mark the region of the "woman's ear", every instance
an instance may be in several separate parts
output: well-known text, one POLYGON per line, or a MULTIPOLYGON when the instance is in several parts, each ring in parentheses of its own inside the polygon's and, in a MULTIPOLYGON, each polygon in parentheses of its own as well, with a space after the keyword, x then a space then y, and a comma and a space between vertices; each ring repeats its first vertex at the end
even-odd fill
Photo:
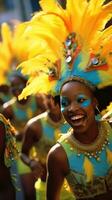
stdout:
POLYGON ((98 106, 99 104, 97 99, 96 98, 95 96, 93 99, 93 105, 95 109, 99 107, 98 106))

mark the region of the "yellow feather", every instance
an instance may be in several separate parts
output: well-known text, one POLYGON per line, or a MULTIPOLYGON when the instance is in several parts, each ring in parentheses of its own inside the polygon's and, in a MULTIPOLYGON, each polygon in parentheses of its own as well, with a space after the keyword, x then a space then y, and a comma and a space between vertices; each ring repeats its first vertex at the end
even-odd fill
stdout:
MULTIPOLYGON (((77 41, 81 48, 82 62, 77 66, 84 70, 85 67, 87 66, 90 54, 90 50, 92 50, 92 53, 96 54, 100 53, 101 58, 104 58, 109 66, 107 71, 103 71, 98 72, 104 82, 98 85, 98 87, 102 87, 112 82, 111 78, 112 74, 112 59, 109 53, 112 51, 112 48, 110 42, 110 35, 112 32, 112 27, 110 27, 106 30, 104 30, 105 25, 108 21, 112 15, 112 1, 104 6, 104 0, 76 0, 78 1, 71 0, 67 0, 66 10, 64 9, 58 4, 56 0, 41 0, 40 4, 43 10, 35 14, 29 22, 25 23, 17 35, 21 41, 21 44, 16 36, 15 43, 15 51, 17 46, 16 57, 17 55, 20 59, 23 53, 23 59, 26 61, 18 65, 22 67, 22 73, 30 75, 29 83, 20 97, 26 96, 31 93, 36 93, 36 90, 40 89, 39 80, 42 84, 41 77, 43 77, 47 82, 46 87, 52 88, 52 81, 50 86, 47 74, 49 70, 49 67, 52 67, 57 59, 63 60, 64 55, 63 48, 63 43, 68 35, 72 32, 77 32, 77 41), (100 45, 103 45, 102 49, 100 45), (38 74, 38 79, 36 78, 38 74)), ((63 71, 65 70, 65 65, 60 69, 63 71)), ((44 90, 48 90, 48 88, 44 88, 44 90)))
MULTIPOLYGON (((41 77, 36 76, 34 79, 34 77, 30 79, 29 78, 29 82, 28 84, 19 96, 19 100, 23 99, 21 98, 26 98, 28 96, 32 94, 36 94, 38 92, 44 93, 48 93, 53 85, 53 83, 51 85, 51 81, 48 80, 48 76, 44 74, 43 73, 41 77)), ((56 81, 52 81, 54 82, 56 81)))
POLYGON ((69 27, 70 27, 69 29, 72 33, 73 31, 73 30, 78 33, 79 33, 80 28, 82 20, 83 20, 83 14, 85 10, 87 5, 87 1, 85 0, 77 0, 77 4, 75 1, 71 0, 67 1, 67 10, 69 18, 69 27), (76 19, 78 20, 75 20, 76 19))
POLYGON ((84 169, 86 176, 87 179, 86 180, 87 182, 91 182, 93 179, 93 170, 94 172, 93 166, 89 159, 86 157, 85 157, 83 166, 84 168, 84 169))
POLYGON ((63 18, 67 17, 66 16, 66 12, 60 5, 57 0, 51 0, 53 1, 49 0, 40 0, 40 4, 42 9, 45 13, 54 13, 61 16, 63 18))
POLYGON ((28 45, 30 45, 27 37, 23 37, 23 34, 25 29, 28 24, 29 23, 22 23, 17 26, 16 27, 14 31, 13 44, 13 56, 15 56, 19 61, 19 62, 24 60, 28 58, 28 45))
POLYGON ((110 40, 110 38, 112 30, 112 26, 109 27, 100 32, 98 32, 94 38, 94 40, 92 42, 93 49, 98 49, 99 47, 99 42, 101 47, 102 45, 103 47, 104 43, 105 38, 106 40, 110 40))
POLYGON ((107 159, 109 164, 112 165, 112 150, 111 152, 108 148, 106 149, 107 153, 107 159))
POLYGON ((112 115, 112 102, 110 102, 110 104, 105 108, 107 109, 103 110, 102 115, 102 119, 105 119, 109 117, 109 119, 112 115))
POLYGON ((90 0, 89 3, 89 10, 95 13, 99 11, 101 8, 101 7, 105 1, 106 0, 90 0))
POLYGON ((53 61, 54 63, 55 58, 52 57, 51 59, 51 55, 48 53, 47 55, 47 53, 43 55, 39 55, 31 59, 30 59, 27 61, 22 62, 19 66, 18 64, 18 68, 22 68, 22 73, 25 74, 29 75, 29 74, 31 75, 35 73, 38 73, 40 71, 45 71, 46 74, 48 72, 48 68, 51 67, 52 67, 52 63, 53 61), (49 59, 52 61, 51 63, 50 61, 49 63, 49 59), (46 59, 47 57, 48 59, 48 60, 46 59))
POLYGON ((52 0, 42 0, 38 3, 40 3, 41 7, 44 11, 53 11, 54 10, 55 12, 55 9, 57 13, 58 11, 58 5, 55 0, 50 1, 52 0))
POLYGON ((6 23, 2 23, 1 28, 1 32, 2 42, 5 44, 10 46, 12 41, 12 35, 9 25, 6 23))
POLYGON ((67 26, 70 31, 69 27, 70 29, 70 25, 69 20, 71 19, 68 18, 69 16, 67 12, 67 8, 65 11, 58 3, 57 0, 53 1, 55 0, 50 1, 52 0, 46 0, 48 1, 44 0, 42 0, 40 1, 40 5, 41 5, 45 15, 45 12, 47 14, 52 13, 56 16, 58 16, 64 21, 65 25, 66 26, 67 26))
POLYGON ((68 32, 65 26, 64 27, 64 23, 59 17, 51 15, 44 15, 43 17, 41 16, 40 20, 37 22, 33 22, 26 31, 25 34, 26 35, 28 36, 28 34, 30 39, 30 37, 34 37, 36 36, 38 41, 38 38, 42 39, 47 41, 48 47, 49 48, 51 48, 59 57, 60 48, 62 48, 62 41, 63 43, 65 39, 68 34, 68 32), (60 34, 60 26, 63 30, 62 34, 60 34), (51 26, 49 21, 52 21, 52 25, 51 26), (42 27, 41 24, 44 24, 42 27), (37 28, 38 26, 38 30, 37 28), (54 44, 55 42, 55 46, 54 44))
POLYGON ((95 15, 93 12, 93 16, 91 12, 89 14, 89 7, 85 12, 85 16, 83 16, 84 21, 82 21, 81 29, 80 30, 80 34, 81 34, 83 38, 88 44, 88 45, 91 44, 92 38, 94 41, 94 37, 97 32, 98 31, 102 30, 105 26, 105 25, 107 22, 112 16, 112 3, 110 4, 106 6, 105 6, 99 10, 95 15))

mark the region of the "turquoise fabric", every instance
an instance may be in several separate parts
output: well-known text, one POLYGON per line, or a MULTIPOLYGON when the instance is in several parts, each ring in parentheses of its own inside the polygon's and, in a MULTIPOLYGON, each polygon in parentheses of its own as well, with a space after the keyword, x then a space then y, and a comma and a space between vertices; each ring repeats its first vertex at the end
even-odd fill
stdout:
POLYGON ((12 107, 15 118, 16 121, 27 122, 28 120, 36 115, 35 112, 36 114, 38 107, 37 109, 37 104, 35 99, 36 98, 32 96, 32 98, 31 96, 28 103, 25 104, 27 105, 19 105, 16 101, 16 103, 12 105, 12 107), (29 110, 30 108, 30 112, 32 112, 31 116, 28 115, 29 110))
MULTIPOLYGON (((112 153, 112 129, 106 121, 106 123, 102 122, 102 126, 104 131, 103 133, 104 137, 104 142, 107 141, 105 144, 103 143, 101 148, 98 153, 98 159, 97 159, 93 156, 87 156, 84 151, 79 154, 77 148, 76 143, 71 143, 73 142, 73 138, 70 133, 66 134, 64 138, 60 138, 59 143, 61 144, 65 151, 67 155, 70 170, 69 173, 66 178, 71 189, 77 198, 77 199, 84 198, 90 198, 95 196, 96 195, 104 194, 105 193, 112 189, 111 184, 112 186, 112 178, 111 180, 112 174, 112 161, 111 164, 108 160, 107 155, 107 151, 110 151, 111 155, 112 153), (92 165, 93 169, 93 178, 92 182, 87 182, 87 178, 84 169, 84 164, 85 158, 89 158, 88 159, 92 165), (106 129, 107 133, 105 131, 106 129), (74 146, 72 145, 75 144, 74 146)), ((101 136, 102 135, 102 131, 100 135, 101 136)), ((94 142, 95 146, 97 143, 95 144, 94 142)))

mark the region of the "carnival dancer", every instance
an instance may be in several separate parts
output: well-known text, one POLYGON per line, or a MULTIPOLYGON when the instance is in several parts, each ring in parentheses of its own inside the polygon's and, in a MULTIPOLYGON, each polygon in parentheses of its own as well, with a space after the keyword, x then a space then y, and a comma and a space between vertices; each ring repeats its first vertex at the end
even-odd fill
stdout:
MULTIPOLYGON (((70 127, 68 123, 65 123, 65 122, 62 116, 60 108, 60 100, 59 96, 51 97, 53 96, 49 95, 48 96, 45 103, 47 108, 47 111, 29 120, 26 126, 26 130, 24 135, 24 139, 23 141, 21 158, 32 170, 32 174, 34 175, 36 194, 36 199, 45 200, 46 182, 46 161, 47 155, 51 147, 55 144, 57 140, 60 136, 60 133, 66 133, 70 127), (33 154, 31 153, 31 149, 34 149, 33 154)), ((68 191, 64 192, 64 190, 63 192, 66 196, 67 197, 63 199, 70 199, 71 195, 68 191)))
POLYGON ((60 193, 65 177, 69 185, 73 194, 75 199, 92 199, 99 200, 104 199, 111 200, 112 194, 112 180, 111 176, 112 166, 112 131, 108 122, 101 117, 100 118, 95 116, 95 112, 100 104, 95 95, 95 90, 112 85, 112 57, 111 53, 112 49, 111 45, 112 35, 112 26, 106 27, 107 22, 112 16, 112 1, 104 5, 104 0, 97 1, 95 0, 80 0, 76 1, 72 0, 67 0, 66 9, 64 9, 56 2, 52 1, 41 0, 40 3, 42 10, 32 18, 27 29, 26 29, 25 34, 31 37, 37 38, 39 44, 37 48, 32 49, 32 55, 28 60, 19 65, 23 67, 23 73, 31 75, 26 86, 19 98, 24 98, 30 94, 39 91, 45 91, 55 95, 60 94, 61 96, 61 109, 64 116, 67 121, 71 126, 71 130, 67 134, 60 138, 57 144, 51 148, 48 157, 47 165, 48 169, 47 184, 47 193, 46 198, 49 200, 56 200, 60 199, 60 193), (35 62, 37 67, 30 72, 27 65, 31 67, 32 61, 35 62), (39 83, 40 79, 44 86, 43 89, 39 83), (35 88, 33 88, 34 82, 35 84, 35 88))
POLYGON ((14 181, 15 178, 16 180, 15 174, 11 174, 11 170, 10 172, 11 166, 12 166, 14 161, 18 158, 18 152, 16 144, 15 131, 14 127, 13 127, 7 119, 1 114, 0 115, 0 199, 7 200, 9 199, 14 200, 16 199, 16 189, 15 187, 16 183, 14 181))

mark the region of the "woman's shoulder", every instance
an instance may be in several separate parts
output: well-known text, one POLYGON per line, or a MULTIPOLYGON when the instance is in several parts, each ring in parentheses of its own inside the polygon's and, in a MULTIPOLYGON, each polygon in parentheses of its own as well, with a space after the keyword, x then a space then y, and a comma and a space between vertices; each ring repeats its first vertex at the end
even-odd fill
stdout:
POLYGON ((60 144, 58 143, 56 143, 50 150, 48 154, 49 157, 53 159, 58 159, 58 160, 62 157, 63 153, 64 155, 63 150, 60 144))
POLYGON ((62 171, 64 171, 64 173, 67 173, 68 167, 68 163, 66 154, 62 146, 58 143, 56 143, 50 150, 47 157, 47 161, 49 166, 52 165, 52 169, 54 167, 61 168, 62 171))

